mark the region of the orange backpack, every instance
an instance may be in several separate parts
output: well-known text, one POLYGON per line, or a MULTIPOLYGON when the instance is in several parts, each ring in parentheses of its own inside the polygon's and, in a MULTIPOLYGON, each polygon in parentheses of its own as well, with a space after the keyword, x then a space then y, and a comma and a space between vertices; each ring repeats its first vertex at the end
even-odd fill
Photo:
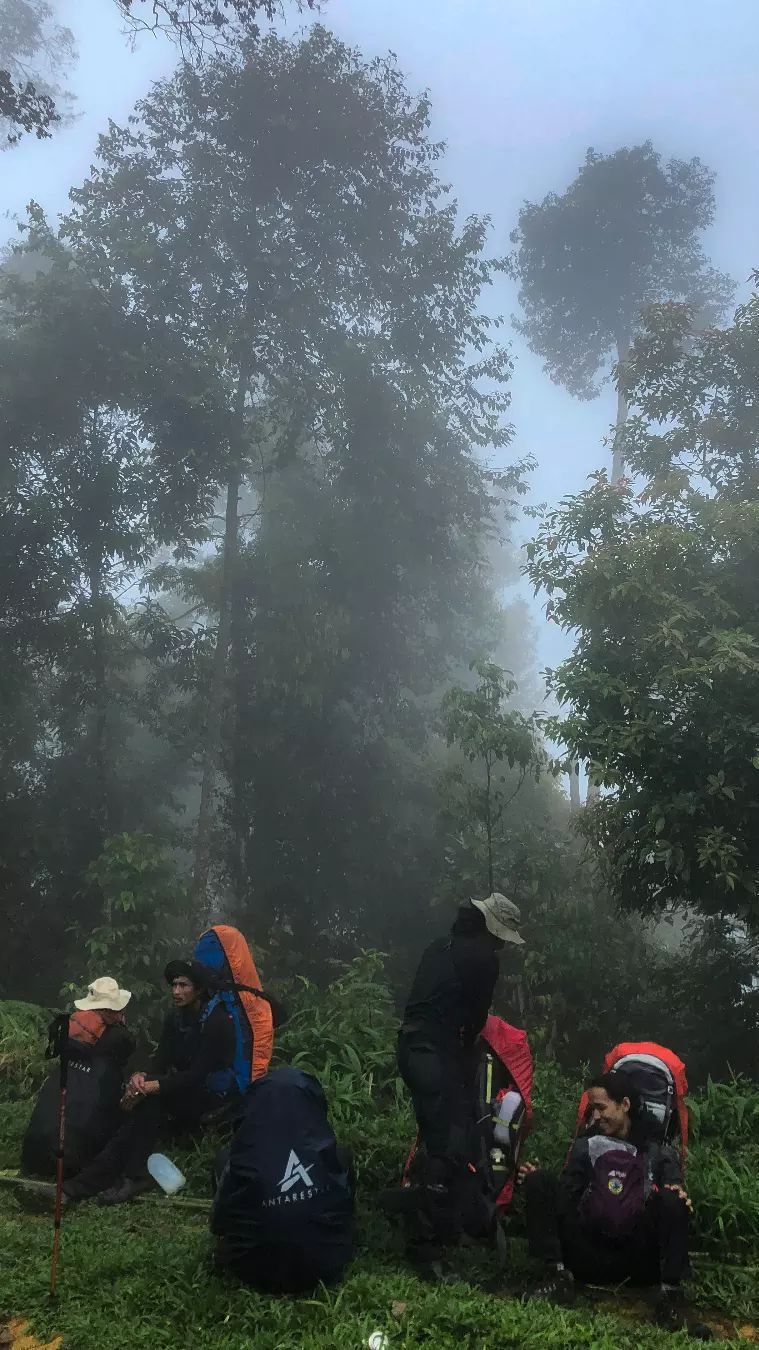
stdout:
MULTIPOLYGON (((684 1166, 688 1140, 688 1112, 686 1099, 688 1088, 685 1065, 674 1052, 654 1042, 623 1042, 614 1047, 605 1057, 602 1072, 624 1071, 632 1080, 650 1117, 657 1123, 661 1143, 671 1143, 678 1137, 682 1162, 684 1166)), ((578 1110, 575 1138, 587 1122, 588 1112, 588 1094, 583 1092, 578 1110)))

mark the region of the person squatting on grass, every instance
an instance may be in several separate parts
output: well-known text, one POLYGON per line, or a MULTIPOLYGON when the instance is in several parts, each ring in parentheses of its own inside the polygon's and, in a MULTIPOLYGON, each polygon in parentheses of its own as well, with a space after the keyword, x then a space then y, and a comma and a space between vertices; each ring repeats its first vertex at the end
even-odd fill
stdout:
POLYGON ((652 1139, 652 1123, 629 1077, 621 1070, 595 1077, 589 1085, 590 1129, 573 1144, 564 1171, 558 1178, 527 1162, 519 1171, 525 1195, 528 1241, 531 1255, 544 1263, 547 1279, 532 1295, 567 1305, 574 1301, 574 1277, 590 1283, 658 1285, 656 1320, 676 1331, 684 1324, 682 1281, 687 1276, 690 1202, 685 1191, 680 1163, 675 1150, 652 1139))

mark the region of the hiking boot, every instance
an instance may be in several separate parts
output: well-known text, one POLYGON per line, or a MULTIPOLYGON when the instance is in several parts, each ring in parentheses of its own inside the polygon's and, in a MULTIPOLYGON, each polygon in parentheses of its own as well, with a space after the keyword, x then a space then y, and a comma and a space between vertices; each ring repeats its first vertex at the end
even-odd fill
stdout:
POLYGON ((657 1295, 654 1305, 654 1321, 663 1329, 674 1333, 686 1329, 686 1319, 684 1297, 682 1289, 678 1287, 662 1287, 657 1295))
POLYGON ((130 1202, 140 1195, 153 1188, 153 1180, 145 1179, 122 1178, 119 1182, 102 1192, 97 1199, 98 1204, 104 1206, 112 1206, 130 1202))
MULTIPOLYGON (((54 1184, 42 1183, 36 1183, 34 1189, 19 1189, 17 1197, 20 1206, 25 1212, 35 1214, 48 1214, 53 1212, 55 1208, 56 1188, 54 1184)), ((62 1212, 76 1203, 76 1198, 68 1196, 64 1190, 61 1197, 62 1212)))
POLYGON ((557 1306, 570 1307, 574 1305, 576 1294, 574 1275, 568 1269, 555 1269, 549 1273, 541 1284, 526 1296, 531 1300, 541 1300, 549 1302, 557 1306))

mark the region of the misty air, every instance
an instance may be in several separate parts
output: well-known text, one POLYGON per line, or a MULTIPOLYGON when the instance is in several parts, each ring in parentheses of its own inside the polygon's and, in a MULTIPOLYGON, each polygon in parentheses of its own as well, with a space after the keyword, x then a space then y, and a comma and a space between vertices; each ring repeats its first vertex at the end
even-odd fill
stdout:
POLYGON ((759 1340, 759 253, 756 242, 759 30, 751 3, 574 0, 0 0, 0 1344, 25 1350, 411 1350, 415 1348, 618 1350, 759 1340))

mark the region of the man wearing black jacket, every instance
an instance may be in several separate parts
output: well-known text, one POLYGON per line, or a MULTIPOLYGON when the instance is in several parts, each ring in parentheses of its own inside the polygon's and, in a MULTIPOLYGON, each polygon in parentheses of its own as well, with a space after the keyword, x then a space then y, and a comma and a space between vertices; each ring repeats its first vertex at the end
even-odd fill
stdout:
POLYGON ((531 1254, 545 1263, 548 1278, 533 1295, 566 1305, 574 1301, 574 1278, 596 1283, 658 1285, 657 1319, 668 1328, 678 1331, 683 1324, 682 1283, 688 1268, 689 1201, 684 1189, 680 1162, 674 1150, 656 1141, 656 1122, 649 1117, 627 1075, 617 1069, 592 1080, 588 1089, 591 1123, 585 1135, 575 1141, 560 1179, 525 1163, 520 1172, 525 1192, 528 1240, 531 1254))
POLYGON ((449 935, 433 942, 424 952, 412 985, 398 1039, 398 1067, 411 1095, 421 1143, 424 1147, 426 1176, 418 1210, 410 1223, 408 1255, 423 1276, 435 1281, 445 1278, 441 1263, 442 1247, 459 1239, 470 1154, 470 1143, 473 1126, 473 1048, 488 1016, 499 971, 499 952, 506 942, 521 946, 519 909, 503 895, 495 893, 483 901, 473 900, 462 906, 449 935))
POLYGON ((161 1133, 191 1133, 199 1127, 202 1117, 222 1105, 235 1088, 232 1070, 235 1048, 235 1035, 231 1017, 221 1002, 204 1016, 213 975, 198 963, 175 961, 166 966, 165 978, 171 989, 172 1011, 166 1016, 159 1042, 153 1075, 138 1071, 131 1076, 122 1103, 124 1121, 99 1155, 63 1185, 64 1204, 98 1196, 100 1204, 119 1204, 130 1200, 151 1185, 146 1168, 147 1157, 155 1150, 161 1133))

